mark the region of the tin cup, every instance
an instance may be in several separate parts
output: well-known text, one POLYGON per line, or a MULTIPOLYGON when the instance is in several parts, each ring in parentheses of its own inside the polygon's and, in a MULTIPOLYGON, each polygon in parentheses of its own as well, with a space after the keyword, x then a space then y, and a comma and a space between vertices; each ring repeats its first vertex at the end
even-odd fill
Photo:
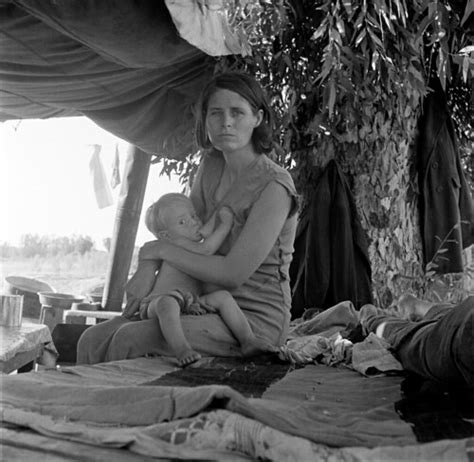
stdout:
POLYGON ((23 309, 23 304, 24 296, 20 295, 0 294, 0 325, 10 327, 17 327, 21 326, 23 309))

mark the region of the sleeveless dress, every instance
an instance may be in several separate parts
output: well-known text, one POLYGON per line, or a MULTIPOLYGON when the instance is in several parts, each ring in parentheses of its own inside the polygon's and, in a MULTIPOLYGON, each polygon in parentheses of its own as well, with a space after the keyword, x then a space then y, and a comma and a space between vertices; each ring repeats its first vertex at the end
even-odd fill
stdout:
MULTIPOLYGON (((205 155, 198 170, 190 197, 199 215, 206 221, 216 210, 225 205, 231 208, 234 214, 234 221, 231 231, 217 253, 225 254, 231 249, 245 224, 251 210, 265 188, 272 182, 282 185, 292 199, 291 211, 273 247, 264 261, 245 283, 231 292, 247 319, 255 335, 275 345, 281 345, 286 339, 290 318, 291 297, 289 279, 289 270, 293 249, 298 207, 296 190, 290 174, 262 153, 236 179, 225 196, 218 203, 214 197, 224 170, 225 163, 222 154, 213 152, 205 155)), ((118 317, 87 329, 79 340, 77 363, 92 363, 138 357, 146 355, 173 355, 164 339, 157 319, 130 321, 122 317, 118 317)), ((214 313, 198 316, 181 316, 184 334, 192 347, 204 356, 240 356, 240 345, 219 316, 214 313)))

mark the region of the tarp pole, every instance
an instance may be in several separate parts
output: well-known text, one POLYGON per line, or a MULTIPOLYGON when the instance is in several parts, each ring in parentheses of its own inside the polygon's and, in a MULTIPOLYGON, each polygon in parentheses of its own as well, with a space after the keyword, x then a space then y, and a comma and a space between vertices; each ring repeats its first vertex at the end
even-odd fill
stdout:
POLYGON ((121 189, 118 201, 110 255, 102 302, 104 309, 110 311, 121 311, 124 294, 124 288, 127 281, 135 244, 137 233, 150 166, 151 156, 135 146, 130 145, 127 156, 121 189))

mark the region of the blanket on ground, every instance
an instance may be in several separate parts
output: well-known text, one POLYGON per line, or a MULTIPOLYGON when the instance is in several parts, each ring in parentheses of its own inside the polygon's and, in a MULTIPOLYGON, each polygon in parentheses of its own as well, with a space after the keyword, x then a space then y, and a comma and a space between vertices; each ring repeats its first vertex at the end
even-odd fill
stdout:
MULTIPOLYGON (((453 438, 419 444, 411 423, 399 419, 400 386, 405 377, 398 375, 380 375, 366 377, 373 366, 366 368, 364 376, 353 367, 357 344, 340 340, 342 327, 352 325, 354 313, 351 304, 343 303, 312 319, 294 325, 286 351, 305 361, 284 362, 276 358, 256 358, 250 361, 231 358, 204 358, 191 367, 180 369, 172 358, 142 358, 88 366, 79 366, 2 377, 1 406, 4 444, 9 447, 17 446, 21 427, 33 430, 44 437, 114 450, 121 448, 143 456, 183 459, 244 460, 260 458, 266 460, 418 460, 467 460, 474 446, 474 439, 454 433, 453 438), (313 364, 316 359, 325 364, 313 364)), ((370 345, 363 354, 365 365, 372 363, 373 349, 370 345)))
MULTIPOLYGON (((471 438, 418 444, 409 424, 399 419, 393 403, 399 398, 401 376, 366 378, 352 370, 314 365, 292 370, 283 377, 271 382, 259 398, 246 397, 228 386, 206 385, 191 387, 156 385, 159 379, 178 372, 171 360, 160 358, 141 358, 93 366, 85 366, 2 377, 2 422, 11 426, 26 427, 48 437, 85 443, 96 447, 121 448, 146 456, 171 458, 220 460, 235 456, 252 459, 279 460, 385 460, 405 458, 411 460, 467 460, 467 451, 474 444, 471 438)), ((193 368, 220 369, 226 375, 225 359, 205 359, 193 368)), ((231 371, 237 367, 233 359, 229 364, 231 371)))

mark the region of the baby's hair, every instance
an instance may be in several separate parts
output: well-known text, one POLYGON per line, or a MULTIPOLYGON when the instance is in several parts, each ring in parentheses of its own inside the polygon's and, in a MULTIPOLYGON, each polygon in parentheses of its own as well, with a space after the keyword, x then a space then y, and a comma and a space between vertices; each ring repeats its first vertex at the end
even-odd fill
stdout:
POLYGON ((158 200, 148 207, 145 216, 145 225, 151 233, 157 237, 159 232, 167 229, 167 225, 164 221, 163 214, 164 211, 178 202, 184 202, 189 203, 190 199, 186 195, 179 193, 169 193, 160 197, 158 200))

